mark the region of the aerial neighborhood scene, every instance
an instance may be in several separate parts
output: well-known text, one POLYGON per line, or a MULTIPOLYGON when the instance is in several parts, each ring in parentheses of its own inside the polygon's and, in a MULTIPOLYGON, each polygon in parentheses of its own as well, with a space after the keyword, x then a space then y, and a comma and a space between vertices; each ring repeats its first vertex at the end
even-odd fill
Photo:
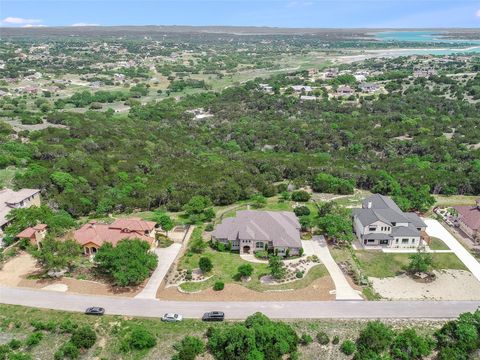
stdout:
POLYGON ((480 360, 480 5, 470 0, 414 1, 231 0, 164 1, 0 0, 0 360, 88 359, 259 360, 480 360))

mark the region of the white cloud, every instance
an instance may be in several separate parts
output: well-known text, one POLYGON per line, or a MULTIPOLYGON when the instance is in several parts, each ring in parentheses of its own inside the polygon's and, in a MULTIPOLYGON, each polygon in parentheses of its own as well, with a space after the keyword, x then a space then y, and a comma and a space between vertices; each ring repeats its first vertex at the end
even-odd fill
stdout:
POLYGON ((475 15, 478 17, 480 17, 480 9, 476 11, 475 15))
POLYGON ((72 24, 71 26, 73 27, 77 27, 94 26, 100 26, 100 24, 88 23, 79 22, 79 23, 72 24))
POLYGON ((0 21, 1 23, 10 24, 18 24, 16 25, 25 24, 31 24, 43 22, 39 19, 33 19, 14 17, 6 17, 0 21))
POLYGON ((42 27, 46 27, 46 25, 38 24, 27 24, 20 26, 23 28, 27 28, 42 27))

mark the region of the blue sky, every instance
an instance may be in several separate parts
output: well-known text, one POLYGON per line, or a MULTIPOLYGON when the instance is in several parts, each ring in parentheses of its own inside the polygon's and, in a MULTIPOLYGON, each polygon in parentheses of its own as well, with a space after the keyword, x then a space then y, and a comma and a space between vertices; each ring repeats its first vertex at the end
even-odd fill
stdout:
POLYGON ((98 25, 233 25, 289 27, 335 27, 340 28, 377 27, 480 27, 480 0, 135 0, 0 0, 0 26, 30 27, 35 26, 65 26, 93 24, 98 25))

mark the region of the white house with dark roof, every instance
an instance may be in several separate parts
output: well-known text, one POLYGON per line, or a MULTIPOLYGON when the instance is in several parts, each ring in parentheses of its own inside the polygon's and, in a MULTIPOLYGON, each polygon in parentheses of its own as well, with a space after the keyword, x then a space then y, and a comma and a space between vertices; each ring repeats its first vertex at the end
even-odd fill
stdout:
POLYGON ((301 226, 295 214, 291 212, 284 212, 246 210, 237 212, 235 217, 224 219, 221 224, 217 225, 215 229, 212 233, 212 241, 226 244, 230 243, 232 250, 237 250, 242 254, 249 254, 257 251, 272 250, 280 256, 285 256, 288 248, 289 255, 298 255, 302 246, 300 235, 301 226))
POLYGON ((407 248, 416 248, 422 244, 422 239, 427 237, 425 230, 427 226, 417 214, 413 213, 403 212, 391 198, 379 194, 375 194, 363 200, 361 209, 353 209, 352 214, 354 231, 360 243, 365 247, 407 248))

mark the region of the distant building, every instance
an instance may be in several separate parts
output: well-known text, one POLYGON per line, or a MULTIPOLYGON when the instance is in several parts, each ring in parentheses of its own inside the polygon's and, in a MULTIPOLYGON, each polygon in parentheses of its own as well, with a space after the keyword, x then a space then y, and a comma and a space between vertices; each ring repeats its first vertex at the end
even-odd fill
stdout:
POLYGON ((372 83, 363 83, 359 85, 359 88, 363 91, 361 92, 369 93, 373 93, 377 92, 380 88, 378 84, 372 83))
POLYGON ((458 215, 457 222, 461 230, 475 242, 480 243, 480 198, 476 200, 476 206, 454 206, 453 208, 457 211, 458 215))
POLYGON ((339 71, 338 68, 329 68, 331 69, 326 69, 324 73, 323 74, 324 79, 327 80, 332 79, 338 76, 339 75, 339 71))
POLYGON ((10 220, 7 220, 7 216, 12 209, 21 208, 27 208, 31 206, 40 206, 41 202, 40 197, 40 189, 23 189, 16 191, 9 189, 0 190, 0 229, 3 231, 10 222, 10 220))
POLYGON ((311 86, 299 85, 298 85, 291 86, 294 92, 299 93, 303 93, 301 92, 308 93, 312 91, 312 87, 311 86))
POLYGON ((337 94, 340 96, 350 96, 354 94, 354 90, 349 86, 339 86, 337 89, 337 94))
POLYGON ((425 232, 427 226, 416 213, 404 213, 391 198, 379 194, 375 194, 363 200, 361 209, 353 209, 352 214, 354 231, 361 245, 366 247, 407 248, 416 248, 421 245, 421 240, 428 241, 428 236, 425 232))
POLYGON ((427 68, 429 69, 420 69, 414 70, 413 77, 416 78, 426 78, 437 74, 436 70, 431 68, 427 68))
POLYGON ((256 211, 250 210, 246 210, 237 212, 235 217, 224 219, 221 224, 217 225, 215 229, 212 233, 212 241, 231 245, 231 250, 237 250, 242 254, 250 254, 256 251, 263 251, 267 249, 272 251, 280 256, 293 255, 298 255, 302 246, 300 238, 300 231, 301 227, 297 218, 293 212, 256 211))
POLYGON ((260 90, 266 93, 272 94, 274 93, 273 88, 273 87, 268 84, 262 83, 260 84, 259 85, 260 90))
POLYGON ((317 99, 316 96, 306 95, 302 95, 301 97, 300 95, 300 100, 309 101, 315 100, 317 99))
POLYGON ((104 243, 111 243, 114 247, 121 241, 127 239, 137 239, 145 241, 153 248, 156 243, 155 235, 156 233, 155 226, 155 222, 145 221, 138 218, 130 218, 128 219, 119 219, 110 224, 97 223, 96 221, 90 221, 84 225, 74 233, 74 240, 82 246, 85 255, 94 255, 104 243))

